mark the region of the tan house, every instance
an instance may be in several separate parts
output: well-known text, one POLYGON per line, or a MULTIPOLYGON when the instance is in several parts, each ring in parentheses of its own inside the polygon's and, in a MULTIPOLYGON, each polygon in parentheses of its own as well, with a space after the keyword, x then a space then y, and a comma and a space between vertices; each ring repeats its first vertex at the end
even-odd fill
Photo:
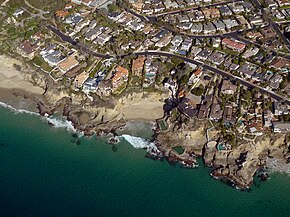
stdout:
POLYGON ((60 62, 57 65, 58 69, 63 73, 65 73, 76 66, 80 64, 79 63, 75 58, 75 56, 71 55, 64 59, 60 62))
POLYGON ((133 60, 132 65, 132 73, 139 76, 140 75, 142 75, 142 73, 146 57, 144 56, 139 56, 137 59, 133 60))

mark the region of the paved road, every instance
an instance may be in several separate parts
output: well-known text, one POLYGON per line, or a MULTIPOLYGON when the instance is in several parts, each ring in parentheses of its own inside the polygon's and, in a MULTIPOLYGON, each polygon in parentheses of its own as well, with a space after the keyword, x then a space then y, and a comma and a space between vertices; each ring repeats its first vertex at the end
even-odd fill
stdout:
MULTIPOLYGON (((269 95, 270 97, 279 101, 285 101, 289 106, 290 104, 290 99, 278 94, 259 86, 249 82, 239 77, 235 76, 228 72, 219 69, 215 67, 200 61, 192 59, 182 56, 168 52, 158 51, 142 51, 138 52, 134 52, 133 54, 138 55, 154 55, 171 57, 175 57, 181 59, 186 62, 192 63, 198 65, 202 65, 204 69, 207 69, 216 73, 224 77, 227 77, 240 82, 243 85, 247 87, 256 88, 262 93, 269 95)), ((125 57, 128 55, 126 54, 121 57, 125 57)))
POLYGON ((192 63, 194 64, 203 66, 203 68, 207 69, 224 77, 227 77, 240 82, 243 85, 247 87, 257 88, 260 92, 266 94, 275 99, 279 101, 285 101, 289 106, 290 104, 290 100, 278 94, 256 85, 249 82, 239 77, 233 75, 228 72, 219 69, 215 67, 200 61, 188 58, 187 57, 172 53, 163 51, 153 51, 155 50, 143 51, 133 52, 117 56, 116 55, 104 54, 100 54, 93 51, 87 46, 79 43, 73 40, 71 37, 67 36, 52 26, 48 26, 49 29, 59 36, 62 40, 71 44, 81 51, 94 56, 97 57, 106 59, 115 58, 124 58, 131 55, 135 55, 139 56, 142 55, 146 56, 151 55, 163 56, 172 57, 178 58, 186 62, 192 63))
POLYGON ((71 38, 71 37, 64 34, 60 31, 54 27, 50 25, 47 28, 49 29, 57 35, 64 41, 69 43, 74 46, 81 51, 94 56, 96 57, 103 58, 107 59, 115 57, 113 55, 105 54, 100 54, 93 51, 87 46, 83 44, 77 42, 71 38))

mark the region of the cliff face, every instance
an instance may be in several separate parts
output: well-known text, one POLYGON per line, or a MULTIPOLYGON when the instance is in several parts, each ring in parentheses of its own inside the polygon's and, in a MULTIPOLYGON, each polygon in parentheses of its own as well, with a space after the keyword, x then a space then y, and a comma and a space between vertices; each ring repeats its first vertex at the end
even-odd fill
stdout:
MULTIPOLYGON (((219 138, 220 131, 214 130, 206 132, 207 126, 206 122, 195 120, 191 120, 186 123, 180 124, 175 120, 169 119, 169 129, 165 132, 157 132, 156 139, 160 149, 164 151, 169 160, 185 161, 189 159, 186 153, 180 155, 174 151, 174 147, 180 146, 192 157, 198 156, 203 158, 205 165, 212 168, 211 175, 218 179, 224 179, 230 182, 238 188, 243 189, 249 188, 253 182, 254 176, 259 169, 265 167, 267 159, 271 157, 285 161, 288 151, 288 147, 285 143, 285 135, 278 135, 264 136, 256 141, 250 142, 243 141, 238 144, 229 150, 218 150, 217 143, 213 145, 207 142, 208 137, 212 140, 219 138)), ((194 161, 191 157, 190 161, 194 161)))

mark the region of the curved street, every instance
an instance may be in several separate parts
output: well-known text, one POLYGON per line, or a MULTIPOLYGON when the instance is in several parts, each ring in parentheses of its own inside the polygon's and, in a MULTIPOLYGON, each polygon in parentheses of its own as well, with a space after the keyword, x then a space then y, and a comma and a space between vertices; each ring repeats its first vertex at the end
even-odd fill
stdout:
POLYGON ((93 56, 106 59, 115 58, 124 58, 128 56, 134 55, 141 56, 141 55, 146 56, 150 56, 154 55, 159 56, 173 57, 178 58, 186 62, 191 63, 202 66, 202 67, 220 75, 223 77, 231 78, 232 79, 238 81, 243 85, 247 87, 256 88, 262 93, 268 95, 272 98, 279 101, 283 101, 287 104, 290 105, 290 99, 272 91, 266 89, 250 82, 243 79, 243 78, 233 75, 230 73, 212 66, 208 64, 201 61, 192 59, 187 57, 172 53, 163 51, 153 50, 144 51, 132 52, 118 56, 109 54, 103 54, 97 53, 93 51, 87 46, 83 44, 77 42, 72 39, 71 37, 67 36, 57 29, 50 25, 48 28, 61 38, 64 41, 69 43, 74 46, 81 51, 93 56))

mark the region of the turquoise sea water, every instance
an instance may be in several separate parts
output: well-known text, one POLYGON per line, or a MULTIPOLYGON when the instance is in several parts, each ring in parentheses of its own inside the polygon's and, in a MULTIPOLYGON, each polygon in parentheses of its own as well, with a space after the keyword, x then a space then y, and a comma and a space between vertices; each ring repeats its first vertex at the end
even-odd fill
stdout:
POLYGON ((287 175, 279 174, 272 174, 271 179, 266 182, 256 182, 250 192, 241 192, 211 178, 208 174, 208 169, 201 167, 192 170, 171 166, 166 162, 153 161, 144 157, 145 151, 135 149, 126 142, 120 143, 116 152, 112 151, 112 147, 100 139, 93 138, 89 139, 81 138, 80 146, 70 141, 74 138, 64 129, 56 129, 48 125, 41 117, 25 114, 15 114, 8 110, 0 108, 0 217, 24 217, 28 216, 43 217, 90 217, 147 216, 169 217, 173 216, 200 217, 244 217, 263 217, 290 216, 290 179, 287 175))

